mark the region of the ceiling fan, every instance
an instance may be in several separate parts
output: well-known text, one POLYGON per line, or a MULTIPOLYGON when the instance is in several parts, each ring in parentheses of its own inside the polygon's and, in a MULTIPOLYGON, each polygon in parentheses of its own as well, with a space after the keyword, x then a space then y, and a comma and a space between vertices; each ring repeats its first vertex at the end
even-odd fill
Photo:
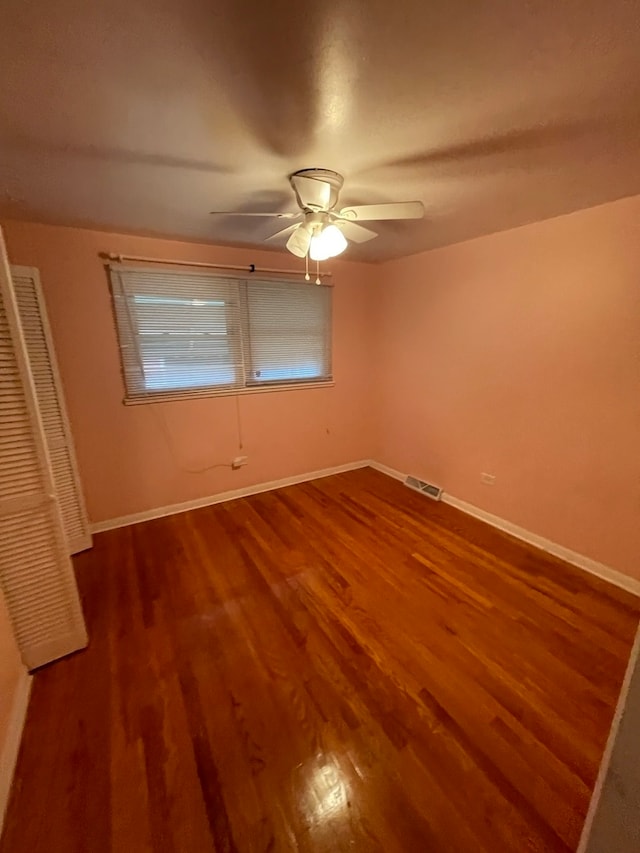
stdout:
POLYGON ((257 217, 270 217, 289 220, 302 220, 285 228, 268 238, 267 242, 281 239, 288 235, 286 247, 291 253, 301 258, 307 257, 314 261, 322 261, 340 254, 347 248, 349 240, 358 243, 365 242, 378 236, 375 232, 357 223, 362 221, 402 219, 416 219, 424 217, 424 205, 419 201, 362 205, 336 209, 340 191, 343 185, 343 177, 334 171, 318 168, 299 170, 288 177, 300 211, 283 213, 212 211, 212 215, 231 215, 257 217))

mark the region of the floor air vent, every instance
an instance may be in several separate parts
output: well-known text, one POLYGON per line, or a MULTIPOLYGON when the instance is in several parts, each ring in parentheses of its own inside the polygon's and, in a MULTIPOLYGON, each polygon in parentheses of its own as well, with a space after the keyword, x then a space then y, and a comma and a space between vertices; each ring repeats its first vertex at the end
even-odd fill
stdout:
POLYGON ((405 485, 428 496, 429 497, 434 500, 441 500, 442 489, 439 487, 421 480, 412 476, 407 476, 404 482, 405 485))

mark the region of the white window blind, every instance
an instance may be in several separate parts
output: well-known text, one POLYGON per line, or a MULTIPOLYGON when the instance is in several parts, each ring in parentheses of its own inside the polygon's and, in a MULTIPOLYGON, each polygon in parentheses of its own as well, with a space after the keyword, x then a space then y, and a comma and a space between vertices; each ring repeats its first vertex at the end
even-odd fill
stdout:
POLYGON ((87 637, 65 535, 44 433, 8 265, 0 231, 0 581, 23 660, 30 669, 86 646, 87 637))
POLYGON ((46 312, 46 307, 37 269, 33 268, 13 266, 11 272, 21 325, 41 418, 46 436, 50 460, 70 554, 76 553, 91 546, 91 537, 77 465, 74 446, 52 339, 46 312))
POLYGON ((247 284, 248 362, 247 385, 263 385, 268 383, 303 382, 326 379, 330 376, 331 351, 329 330, 331 288, 322 286, 271 281, 251 282, 247 284))
POLYGON ((271 386, 276 387, 331 381, 331 287, 290 281, 244 280, 197 272, 113 266, 110 271, 115 315, 126 391, 125 401, 132 402, 190 396, 199 396, 271 386))

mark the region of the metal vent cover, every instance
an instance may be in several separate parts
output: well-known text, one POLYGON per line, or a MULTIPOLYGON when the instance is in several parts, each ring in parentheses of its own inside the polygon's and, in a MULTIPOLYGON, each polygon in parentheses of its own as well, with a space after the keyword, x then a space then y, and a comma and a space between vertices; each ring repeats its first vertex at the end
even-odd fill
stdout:
POLYGON ((410 475, 405 478, 404 484, 409 487, 426 495, 434 500, 441 500, 442 489, 436 485, 423 481, 416 477, 410 475))

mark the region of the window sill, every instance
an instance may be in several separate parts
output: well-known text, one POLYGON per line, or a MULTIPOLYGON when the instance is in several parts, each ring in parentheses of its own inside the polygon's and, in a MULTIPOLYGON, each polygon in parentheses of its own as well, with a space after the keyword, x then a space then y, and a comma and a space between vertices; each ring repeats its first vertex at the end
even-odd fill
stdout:
POLYGON ((288 391, 295 391, 334 387, 335 383, 333 379, 308 382, 273 384, 258 387, 228 388, 217 390, 206 389, 180 392, 154 393, 137 397, 125 397, 122 401, 124 405, 144 405, 205 398, 231 396, 238 396, 252 394, 261 394, 288 391))

